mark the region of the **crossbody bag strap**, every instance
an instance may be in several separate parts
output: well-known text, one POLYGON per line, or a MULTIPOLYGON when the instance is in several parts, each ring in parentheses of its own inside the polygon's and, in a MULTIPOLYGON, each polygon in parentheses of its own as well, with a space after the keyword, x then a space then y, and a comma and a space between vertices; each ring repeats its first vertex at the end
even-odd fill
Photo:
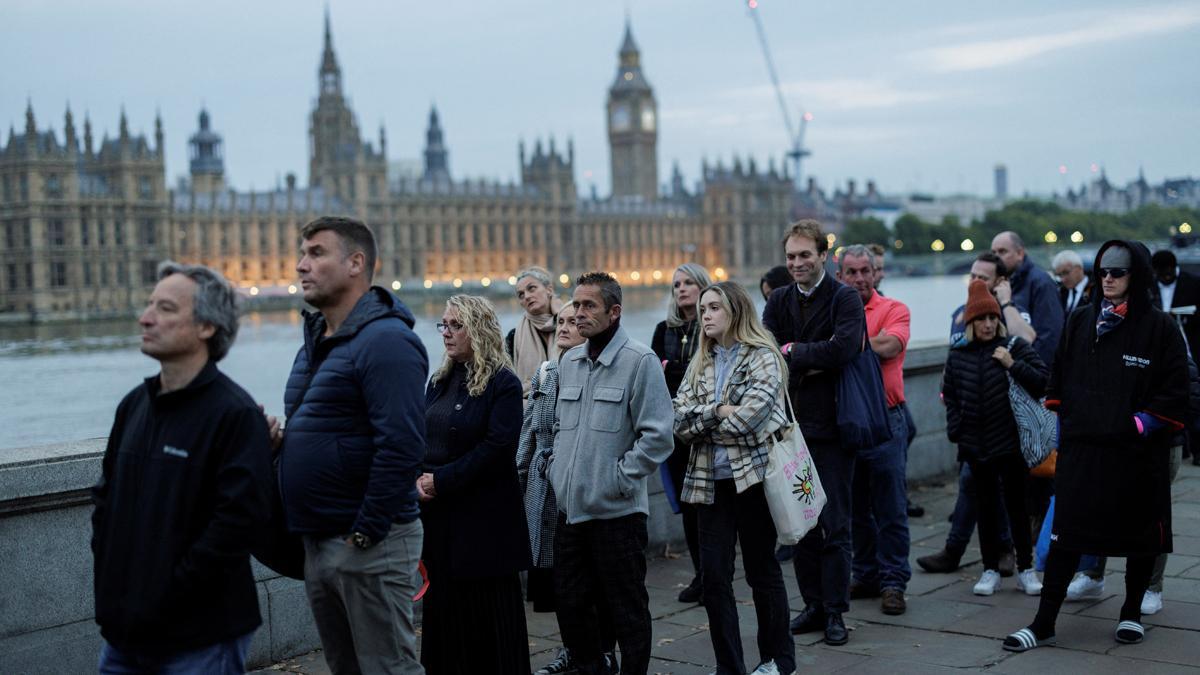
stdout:
MULTIPOLYGON (((838 296, 842 291, 842 287, 836 287, 833 296, 830 301, 830 321, 832 330, 836 335, 836 325, 835 312, 838 296)), ((866 351, 868 343, 868 332, 865 327, 865 317, 864 320, 864 330, 861 338, 860 353, 866 351)))

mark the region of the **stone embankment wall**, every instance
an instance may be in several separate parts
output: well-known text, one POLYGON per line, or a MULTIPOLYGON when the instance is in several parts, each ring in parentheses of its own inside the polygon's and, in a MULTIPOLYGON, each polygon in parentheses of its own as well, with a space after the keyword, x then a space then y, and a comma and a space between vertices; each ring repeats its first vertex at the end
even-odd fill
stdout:
MULTIPOLYGON (((91 508, 89 490, 99 477, 105 439, 91 439, 70 443, 0 451, 0 673, 38 673, 95 672, 100 639, 93 617, 92 558, 89 545, 91 508)), ((944 434, 945 421, 938 395, 941 369, 946 346, 913 346, 905 360, 906 393, 919 433, 909 451, 908 474, 912 481, 935 476, 954 469, 955 454, 944 434)), ((255 635, 251 650, 251 663, 258 667, 319 647, 301 582, 279 577, 256 563, 254 567, 264 624, 255 635)), ((656 475, 651 484, 650 550, 657 555, 669 544, 674 551, 684 550, 680 520, 669 512, 656 475)))

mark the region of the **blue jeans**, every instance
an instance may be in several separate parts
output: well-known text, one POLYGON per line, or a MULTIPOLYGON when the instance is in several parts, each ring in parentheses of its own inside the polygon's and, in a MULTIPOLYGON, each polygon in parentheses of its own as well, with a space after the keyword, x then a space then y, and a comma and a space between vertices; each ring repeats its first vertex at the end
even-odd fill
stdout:
POLYGON ((198 649, 170 654, 148 654, 136 651, 122 650, 106 642, 102 646, 99 659, 98 670, 101 675, 243 675, 246 671, 246 658, 254 630, 240 637, 198 649))
POLYGON ((883 589, 891 588, 904 591, 911 576, 909 560, 910 538, 907 518, 906 481, 907 416, 902 405, 889 409, 888 415, 892 438, 879 446, 858 451, 853 479, 852 510, 853 576, 858 582, 883 589))
MULTIPOLYGON (((965 550, 976 527, 978 504, 974 479, 968 464, 963 462, 960 469, 958 494, 951 522, 951 528, 946 540, 946 550, 960 554, 965 550)), ((1000 543, 1003 550, 1007 551, 1013 548, 1010 525, 1006 509, 1001 505, 996 514, 1000 543)))

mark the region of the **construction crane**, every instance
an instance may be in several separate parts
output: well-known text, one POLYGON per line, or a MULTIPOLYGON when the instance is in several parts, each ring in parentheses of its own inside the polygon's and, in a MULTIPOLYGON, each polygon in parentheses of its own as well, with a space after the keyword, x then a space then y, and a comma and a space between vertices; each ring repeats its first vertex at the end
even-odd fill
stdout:
POLYGON ((802 182, 802 163, 804 158, 812 154, 804 145, 804 138, 808 122, 813 120, 812 112, 802 112, 798 128, 793 122, 776 70, 761 19, 757 10, 759 0, 748 0, 747 5, 749 15, 754 23, 772 84, 773 84, 791 145, 786 156, 793 166, 793 183, 795 192, 802 192, 804 188, 802 182))

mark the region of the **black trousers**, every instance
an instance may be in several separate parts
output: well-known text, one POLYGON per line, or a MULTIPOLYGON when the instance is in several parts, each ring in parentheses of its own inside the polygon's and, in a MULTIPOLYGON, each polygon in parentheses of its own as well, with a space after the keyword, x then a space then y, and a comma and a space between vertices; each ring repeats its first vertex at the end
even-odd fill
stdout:
POLYGON ((970 469, 974 477, 978 506, 978 524, 983 565, 986 570, 997 570, 1004 548, 1001 543, 998 514, 1000 509, 1006 509, 1011 525, 1011 533, 1019 571, 1033 567, 1033 551, 1026 497, 1028 469, 1022 456, 1017 452, 993 458, 983 462, 969 461, 970 469))
MULTIPOLYGON (((1032 625, 1035 634, 1043 638, 1053 634, 1057 616, 1066 595, 1067 588, 1080 563, 1082 552, 1063 549, 1052 542, 1047 557, 1038 612, 1032 625)), ((1144 593, 1148 588, 1156 555, 1128 556, 1125 575, 1126 597, 1120 612, 1120 620, 1141 621, 1140 608, 1144 593)))
POLYGON ((795 669, 795 646, 789 631, 789 607, 782 572, 775 556, 776 533, 762 486, 756 484, 738 495, 732 479, 716 481, 714 504, 696 506, 700 537, 700 554, 706 611, 709 619, 711 638, 717 663, 717 673, 721 675, 742 675, 746 674, 737 609, 732 585, 737 544, 740 540, 747 583, 751 588, 757 620, 757 643, 760 663, 773 659, 781 672, 790 673, 795 669))
POLYGON ((666 464, 675 488, 675 498, 680 507, 680 513, 686 542, 694 570, 698 575, 700 571, 700 556, 696 504, 682 502, 681 498, 685 475, 691 452, 691 445, 686 443, 675 437, 675 447, 666 464))
POLYGON ((856 453, 845 450, 835 442, 810 441, 809 447, 819 479, 827 497, 827 502, 820 515, 818 523, 794 548, 793 564, 799 587, 806 605, 822 608, 825 613, 843 613, 849 610, 849 588, 852 560, 851 533, 851 494, 856 453))
POLYGON ((647 515, 639 513, 611 519, 585 521, 571 525, 560 512, 555 541, 555 568, 554 577, 557 602, 557 616, 563 640, 580 672, 585 675, 603 672, 601 623, 597 612, 608 611, 621 653, 622 674, 645 675, 649 665, 652 629, 645 581, 647 565, 644 551, 648 543, 647 515), (604 597, 604 603, 595 602, 598 597, 604 597))

